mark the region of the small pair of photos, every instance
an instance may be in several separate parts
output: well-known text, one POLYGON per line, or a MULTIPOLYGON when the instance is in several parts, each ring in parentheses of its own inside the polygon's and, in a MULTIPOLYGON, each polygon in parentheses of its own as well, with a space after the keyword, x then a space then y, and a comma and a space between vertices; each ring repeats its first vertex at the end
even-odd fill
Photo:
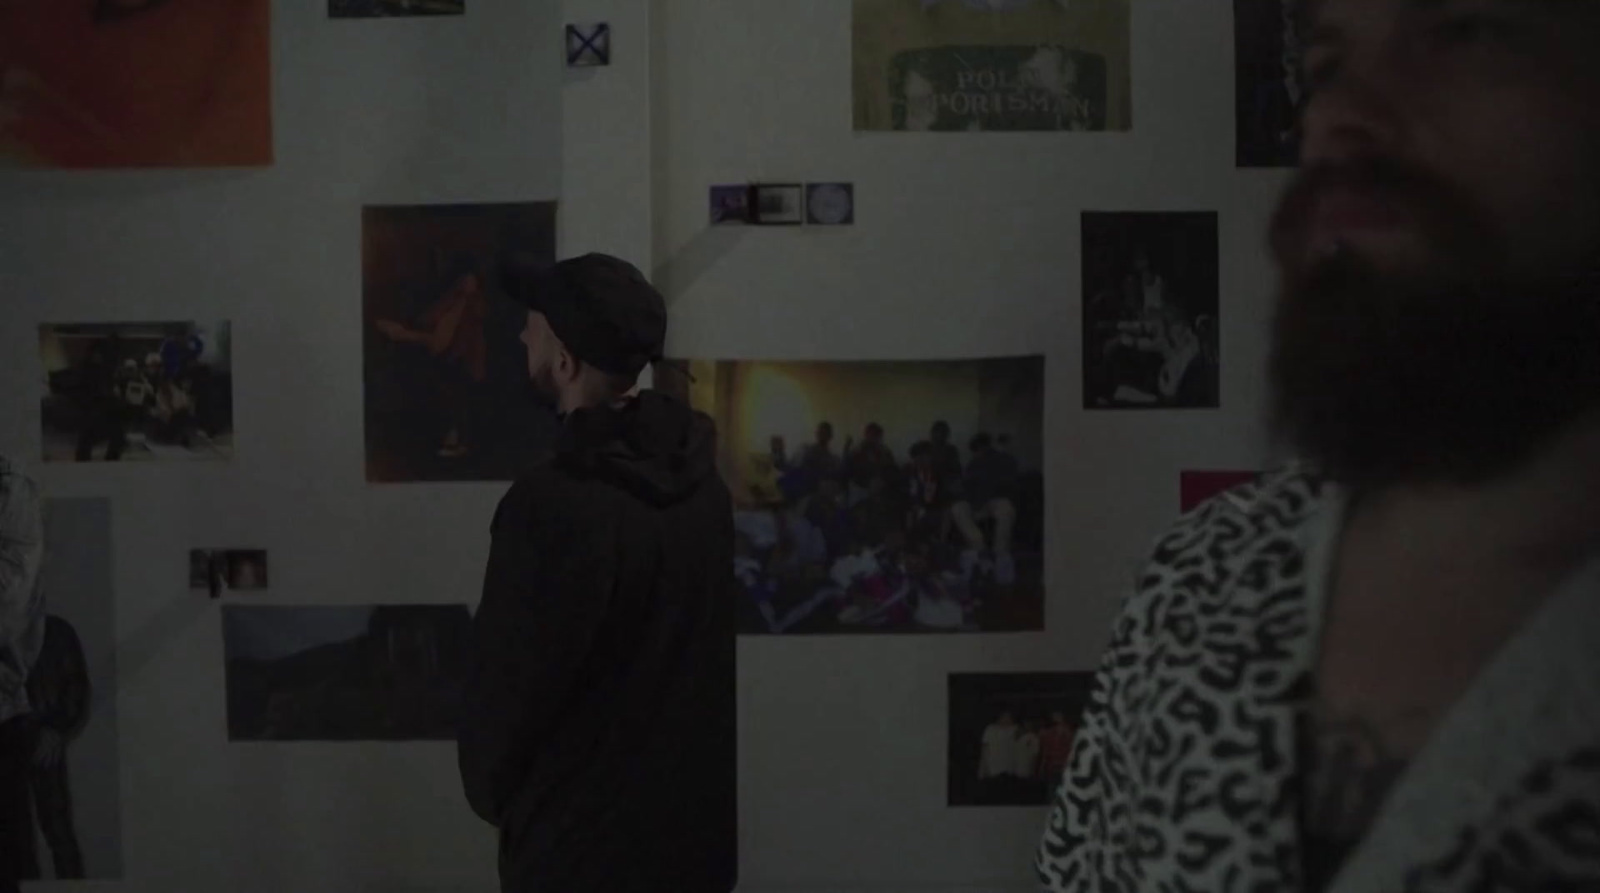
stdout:
POLYGON ((817 183, 813 184, 761 184, 713 186, 710 191, 710 217, 712 225, 846 225, 853 224, 853 183, 817 183))

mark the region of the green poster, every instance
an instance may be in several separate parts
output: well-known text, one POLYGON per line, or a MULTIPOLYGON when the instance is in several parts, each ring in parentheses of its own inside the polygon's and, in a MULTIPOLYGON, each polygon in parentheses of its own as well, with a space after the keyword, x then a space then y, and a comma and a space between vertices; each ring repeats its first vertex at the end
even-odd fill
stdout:
POLYGON ((854 123, 857 131, 1120 131, 1130 129, 1129 0, 880 0, 854 0, 854 123))

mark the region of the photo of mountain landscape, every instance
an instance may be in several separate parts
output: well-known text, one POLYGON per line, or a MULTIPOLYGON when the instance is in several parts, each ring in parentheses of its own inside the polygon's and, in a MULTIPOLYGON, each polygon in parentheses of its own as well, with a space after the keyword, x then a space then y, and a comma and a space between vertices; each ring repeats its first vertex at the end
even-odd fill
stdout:
POLYGON ((229 739, 235 741, 449 740, 454 739, 471 617, 465 605, 406 605, 402 606, 227 606, 223 613, 229 739))

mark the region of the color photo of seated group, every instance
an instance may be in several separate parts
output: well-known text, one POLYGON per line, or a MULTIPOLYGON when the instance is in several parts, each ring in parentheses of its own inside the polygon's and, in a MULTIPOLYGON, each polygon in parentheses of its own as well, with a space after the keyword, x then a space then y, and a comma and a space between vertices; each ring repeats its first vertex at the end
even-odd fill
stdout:
POLYGON ((46 380, 41 409, 43 457, 48 462, 183 460, 227 460, 233 455, 233 411, 229 323, 160 322, 40 326, 40 347, 46 380))
MULTIPOLYGON (((736 500, 735 568, 742 592, 741 631, 753 634, 1039 631, 1043 625, 1042 356, 977 360, 836 362, 689 361, 689 402, 715 419, 721 433, 719 464, 736 500)), ((662 375, 664 387, 684 376, 662 375)))

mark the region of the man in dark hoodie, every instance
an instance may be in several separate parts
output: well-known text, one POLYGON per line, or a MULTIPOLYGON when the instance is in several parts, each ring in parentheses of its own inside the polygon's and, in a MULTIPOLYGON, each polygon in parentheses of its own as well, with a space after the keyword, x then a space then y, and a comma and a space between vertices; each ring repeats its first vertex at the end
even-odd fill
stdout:
POLYGON ((529 307, 525 341, 533 387, 564 419, 557 448, 517 481, 497 507, 482 601, 478 609, 458 743, 461 775, 473 811, 499 828, 501 888, 505 891, 728 893, 736 884, 735 591, 731 497, 715 470, 715 429, 710 419, 660 392, 635 390, 638 374, 662 353, 666 324, 665 301, 635 268, 615 258, 590 254, 541 270, 512 261, 503 272, 507 292, 529 307))

